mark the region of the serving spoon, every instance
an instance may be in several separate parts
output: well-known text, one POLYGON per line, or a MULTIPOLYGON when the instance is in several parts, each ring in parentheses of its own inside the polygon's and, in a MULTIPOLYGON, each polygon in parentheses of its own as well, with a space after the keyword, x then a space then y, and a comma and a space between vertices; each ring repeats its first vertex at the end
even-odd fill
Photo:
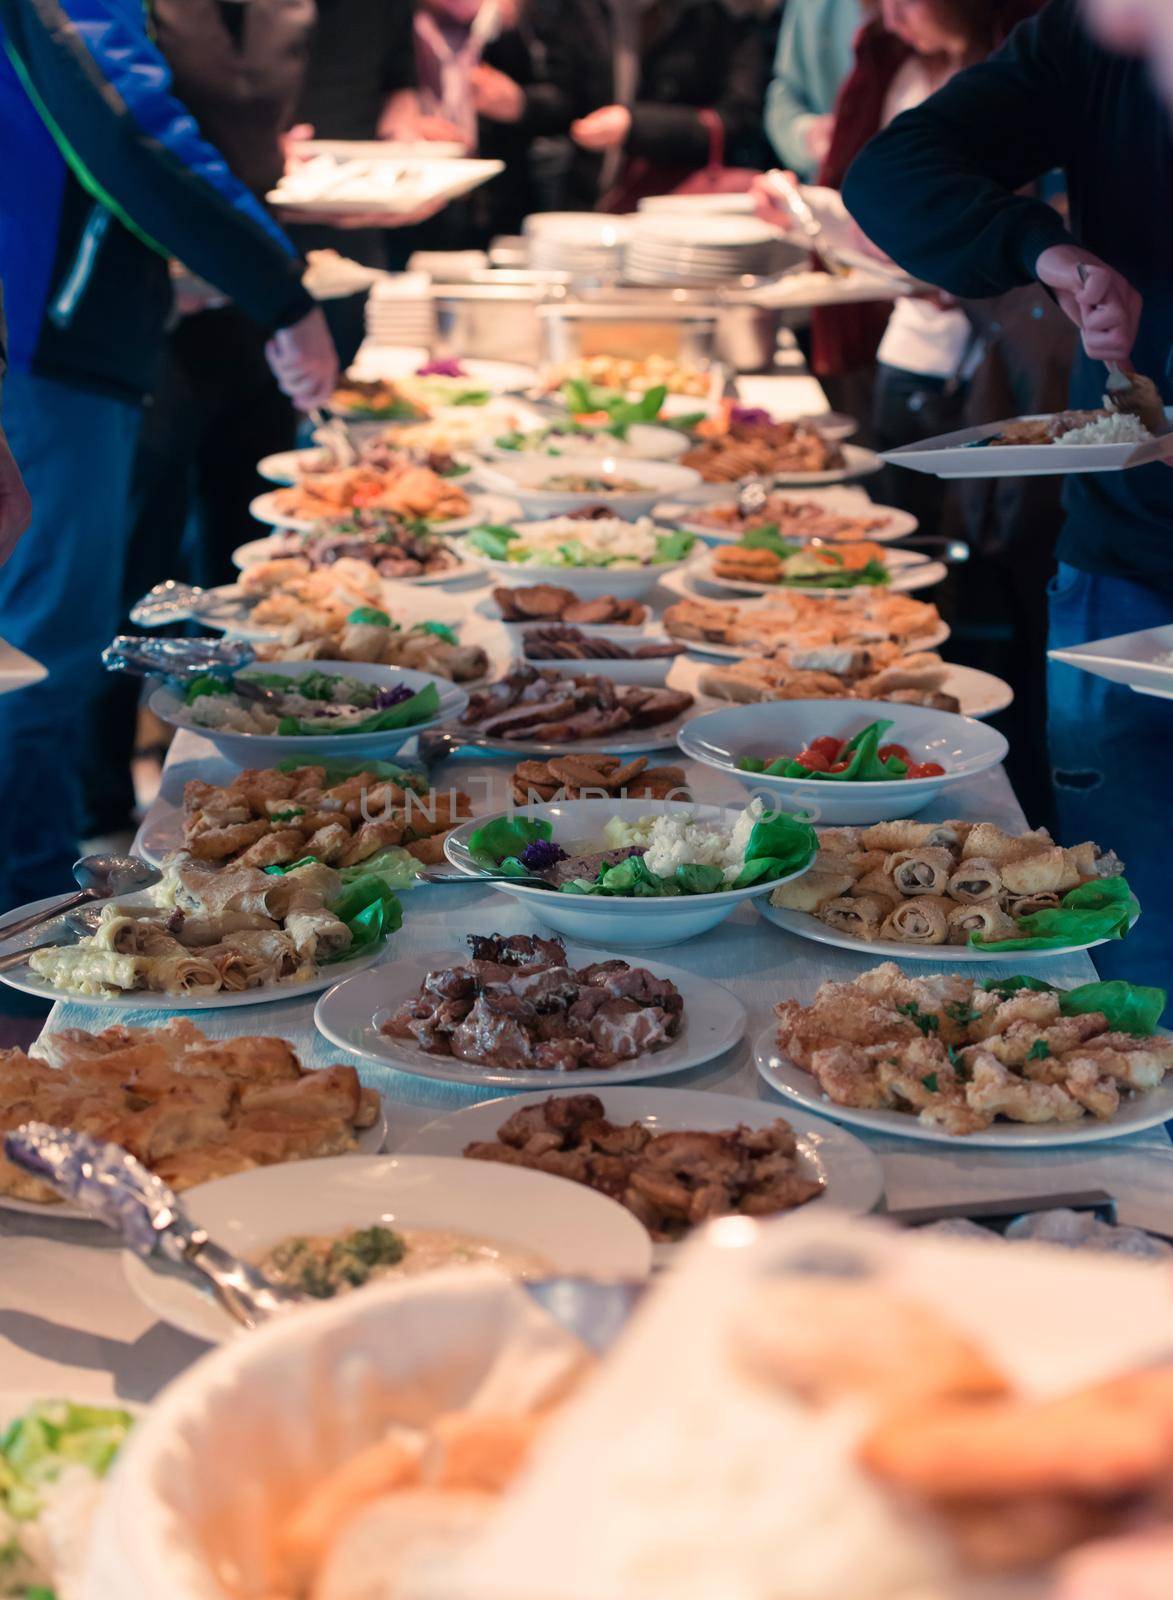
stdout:
POLYGON ((419 881, 435 884, 463 884, 504 883, 542 889, 556 892, 556 886, 536 875, 528 875, 486 872, 468 873, 444 873, 422 868, 416 875, 419 881))
MULTIPOLYGON (((95 854, 78 859, 72 870, 79 890, 52 906, 0 927, 0 940, 5 943, 91 903, 129 896, 161 881, 161 871, 141 858, 114 854, 95 854)), ((26 950, 18 954, 25 960, 30 952, 26 950)), ((7 965, 18 964, 5 957, 7 965)))

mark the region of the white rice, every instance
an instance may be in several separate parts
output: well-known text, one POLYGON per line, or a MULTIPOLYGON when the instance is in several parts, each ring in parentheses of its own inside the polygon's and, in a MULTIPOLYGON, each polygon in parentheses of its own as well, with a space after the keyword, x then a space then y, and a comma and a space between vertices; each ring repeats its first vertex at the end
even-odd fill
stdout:
POLYGON ((1107 416, 1064 433, 1056 442, 1063 445, 1141 444, 1154 437, 1133 413, 1112 413, 1107 416))

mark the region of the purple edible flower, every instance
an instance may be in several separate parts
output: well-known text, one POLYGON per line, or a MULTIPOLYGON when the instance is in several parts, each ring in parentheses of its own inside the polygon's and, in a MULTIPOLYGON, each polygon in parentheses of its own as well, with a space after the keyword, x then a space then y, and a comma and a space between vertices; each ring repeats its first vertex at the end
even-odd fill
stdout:
POLYGON ((730 422, 734 424, 754 427, 770 425, 772 421, 771 413, 761 408, 735 405, 730 410, 730 422))
POLYGON ((518 858, 525 867, 532 872, 537 873, 549 870, 559 862, 567 859, 566 852, 553 842, 545 840, 535 840, 526 846, 518 858))
POLYGON ((382 689, 378 691, 375 700, 375 709, 380 710, 391 708, 411 698, 415 691, 404 684, 400 684, 388 689, 382 689))
POLYGON ((430 360, 417 369, 417 375, 422 377, 433 376, 452 378, 460 378, 466 376, 465 370, 459 360, 454 358, 441 359, 437 358, 430 360))

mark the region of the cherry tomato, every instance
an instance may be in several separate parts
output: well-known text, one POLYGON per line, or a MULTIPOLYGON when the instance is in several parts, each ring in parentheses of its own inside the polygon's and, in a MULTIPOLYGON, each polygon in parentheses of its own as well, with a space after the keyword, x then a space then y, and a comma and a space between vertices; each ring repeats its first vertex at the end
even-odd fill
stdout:
POLYGON ((893 756, 909 765, 912 759, 908 751, 903 745, 896 743, 890 743, 879 747, 878 756, 881 761, 893 756))
POLYGON ((832 773, 844 772, 850 764, 850 760, 841 760, 831 764, 827 770, 832 773))
POLYGON ((812 747, 799 753, 796 759, 799 764, 812 771, 825 772, 830 770, 830 764, 825 756, 812 747))
POLYGON ((833 736, 828 736, 815 737, 810 743, 808 750, 822 754, 828 762, 838 759, 842 746, 843 741, 833 736))
POLYGON ((906 776, 911 779, 932 777, 944 775, 945 769, 940 764, 932 762, 910 764, 906 776))

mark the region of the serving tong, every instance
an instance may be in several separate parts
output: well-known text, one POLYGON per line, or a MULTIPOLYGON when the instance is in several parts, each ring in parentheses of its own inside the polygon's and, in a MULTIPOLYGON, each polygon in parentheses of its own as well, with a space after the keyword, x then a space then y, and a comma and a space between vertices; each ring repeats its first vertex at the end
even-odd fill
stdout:
POLYGON ((252 643, 242 639, 158 638, 135 636, 117 636, 102 653, 101 660, 106 670, 141 677, 164 676, 183 680, 203 675, 230 676, 257 661, 252 643))
POLYGON ((141 891, 160 881, 162 874, 157 868, 138 857, 112 854, 83 856, 72 868, 78 891, 49 907, 0 927, 0 942, 5 943, 59 920, 66 922, 62 932, 69 936, 39 945, 29 945, 0 956, 0 972, 25 964, 34 949, 71 944, 95 931, 105 902, 141 891))
POLYGON ((167 580, 156 585, 130 608, 130 619, 137 627, 154 628, 190 621, 223 619, 225 603, 237 599, 242 603, 248 603, 242 594, 232 596, 176 580, 167 580))

